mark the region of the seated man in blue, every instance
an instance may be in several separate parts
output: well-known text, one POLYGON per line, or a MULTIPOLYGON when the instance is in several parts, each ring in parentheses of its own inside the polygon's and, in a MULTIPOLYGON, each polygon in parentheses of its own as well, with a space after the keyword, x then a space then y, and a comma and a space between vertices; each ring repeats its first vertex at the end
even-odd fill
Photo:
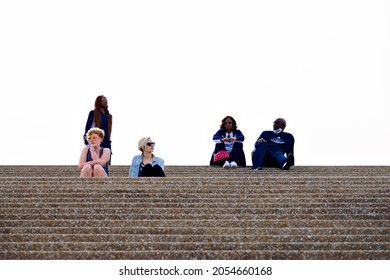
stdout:
POLYGON ((294 143, 295 141, 293 135, 284 131, 286 126, 286 122, 284 118, 279 118, 274 121, 273 126, 273 131, 263 131, 258 138, 255 144, 255 148, 252 154, 252 170, 261 170, 263 166, 274 167, 278 167, 284 170, 289 170, 290 167, 294 165, 294 143))
POLYGON ((130 167, 129 177, 165 177, 164 168, 164 159, 157 157, 153 154, 155 145, 155 141, 153 143, 150 137, 144 137, 139 140, 138 144, 138 148, 142 153, 133 157, 132 163, 130 167))
POLYGON ((232 116, 225 116, 221 122, 220 129, 214 134, 213 139, 215 143, 215 148, 212 156, 210 161, 210 165, 221 165, 224 169, 235 168, 239 166, 246 167, 246 162, 245 155, 243 149, 243 142, 245 138, 242 132, 237 128, 237 124, 235 120, 232 116), (214 155, 220 152, 225 152, 227 157, 217 160, 214 155))

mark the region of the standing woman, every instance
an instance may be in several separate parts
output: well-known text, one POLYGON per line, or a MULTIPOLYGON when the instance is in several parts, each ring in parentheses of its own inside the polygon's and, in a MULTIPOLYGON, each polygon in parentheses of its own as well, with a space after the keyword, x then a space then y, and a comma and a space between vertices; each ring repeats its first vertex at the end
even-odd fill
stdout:
POLYGON ((134 156, 131 164, 129 173, 129 177, 165 177, 164 168, 164 159, 157 157, 153 154, 155 145, 155 142, 152 141, 150 137, 144 137, 139 140, 138 144, 138 148, 142 153, 139 155, 134 156))
POLYGON ((231 167, 235 168, 239 165, 246 168, 246 162, 245 155, 243 149, 244 134, 237 128, 237 124, 235 120, 232 116, 225 116, 221 122, 220 129, 214 134, 213 139, 215 143, 215 148, 213 154, 210 161, 210 165, 223 165, 224 170, 231 167), (227 158, 218 159, 214 156, 220 152, 225 152, 227 158))
POLYGON ((94 110, 91 110, 88 117, 85 128, 84 140, 86 145, 88 144, 86 137, 87 131, 93 127, 97 127, 103 130, 105 134, 104 133, 104 138, 101 143, 101 147, 105 148, 109 148, 111 152, 111 140, 112 120, 112 116, 109 112, 108 107, 108 102, 106 96, 101 95, 96 98, 95 103, 94 110))

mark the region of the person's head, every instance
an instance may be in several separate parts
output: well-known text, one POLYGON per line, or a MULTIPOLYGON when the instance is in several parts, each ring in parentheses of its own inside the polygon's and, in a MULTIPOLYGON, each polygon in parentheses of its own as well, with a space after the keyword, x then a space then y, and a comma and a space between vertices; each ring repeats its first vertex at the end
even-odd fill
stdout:
POLYGON ((103 130, 99 128, 95 127, 90 129, 89 129, 87 133, 87 140, 92 144, 96 143, 97 142, 101 143, 104 137, 104 133, 105 134, 103 130))
POLYGON ((236 130, 237 128, 237 124, 235 120, 232 116, 227 116, 223 118, 221 122, 220 129, 228 130, 229 131, 236 130))
POLYGON ((286 120, 282 118, 277 118, 273 123, 273 130, 282 129, 283 132, 286 126, 286 120))
POLYGON ((95 100, 95 109, 102 110, 102 109, 105 110, 108 108, 108 103, 107 98, 103 95, 98 96, 95 100))
POLYGON ((155 142, 152 141, 150 137, 142 137, 138 142, 138 148, 143 154, 146 150, 146 152, 151 152, 151 154, 154 150, 155 142))

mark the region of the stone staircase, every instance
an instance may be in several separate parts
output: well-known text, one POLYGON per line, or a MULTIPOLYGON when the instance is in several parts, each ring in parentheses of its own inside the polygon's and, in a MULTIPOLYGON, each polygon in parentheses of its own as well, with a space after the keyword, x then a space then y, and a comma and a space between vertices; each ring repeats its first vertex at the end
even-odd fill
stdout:
POLYGON ((110 177, 103 179, 82 179, 76 166, 0 166, 0 259, 185 259, 329 259, 362 259, 369 260, 390 259, 390 166, 297 166, 288 171, 270 168, 255 172, 250 167, 227 170, 218 167, 200 166, 166 166, 166 178, 128 178, 129 166, 110 166, 110 177))

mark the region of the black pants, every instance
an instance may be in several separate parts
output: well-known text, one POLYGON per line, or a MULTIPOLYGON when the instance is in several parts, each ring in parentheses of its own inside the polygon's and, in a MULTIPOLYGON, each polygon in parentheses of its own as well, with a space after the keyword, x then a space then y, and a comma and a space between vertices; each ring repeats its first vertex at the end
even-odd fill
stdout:
POLYGON ((165 177, 165 174, 161 167, 158 165, 157 164, 153 166, 150 164, 146 164, 143 168, 142 172, 140 176, 141 177, 165 177))
MULTIPOLYGON (((210 161, 210 165, 223 165, 226 160, 230 162, 234 161, 239 165, 243 167, 246 167, 246 162, 245 155, 243 149, 243 144, 240 142, 234 142, 232 152, 231 150, 230 156, 228 159, 222 160, 218 162, 214 162, 212 154, 210 161)), ((225 144, 223 143, 216 143, 214 151, 214 154, 222 150, 225 150, 225 144)))

